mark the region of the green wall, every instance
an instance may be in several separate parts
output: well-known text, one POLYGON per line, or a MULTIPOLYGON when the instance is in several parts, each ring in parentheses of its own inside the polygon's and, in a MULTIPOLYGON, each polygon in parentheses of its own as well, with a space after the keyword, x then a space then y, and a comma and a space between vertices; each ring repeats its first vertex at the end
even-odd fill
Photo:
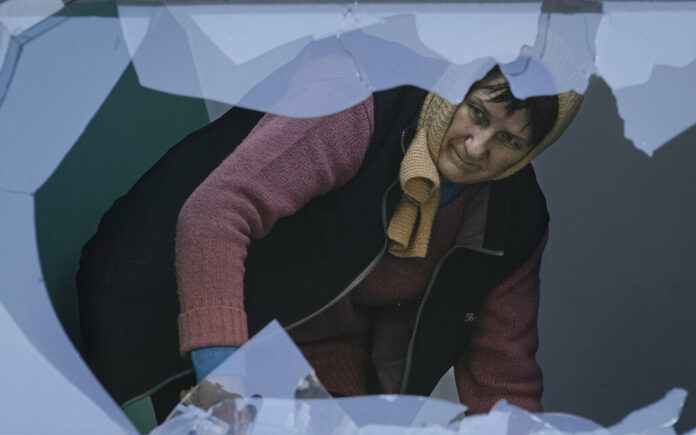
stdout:
MULTIPOLYGON (((78 269, 81 248, 95 232, 102 215, 118 197, 126 193, 136 180, 172 146, 187 134, 207 124, 208 116, 202 100, 169 95, 140 86, 132 64, 126 70, 108 97, 71 150, 48 180, 35 194, 36 231, 41 264, 46 285, 57 314, 70 338, 80 351, 83 347, 80 335, 75 279, 78 269)), ((144 414, 139 407, 138 415, 144 414)))

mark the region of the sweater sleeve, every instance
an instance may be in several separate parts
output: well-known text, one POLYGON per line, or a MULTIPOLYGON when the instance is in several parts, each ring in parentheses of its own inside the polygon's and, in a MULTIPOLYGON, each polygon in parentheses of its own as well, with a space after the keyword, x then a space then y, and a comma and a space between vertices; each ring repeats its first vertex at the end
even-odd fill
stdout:
POLYGON ((540 289, 539 274, 541 259, 548 235, 548 231, 530 258, 506 280, 492 289, 484 302, 467 350, 456 362, 454 368, 456 383, 461 402, 467 406, 471 414, 488 412, 499 399, 504 399, 514 405, 532 412, 542 412, 541 397, 543 391, 542 372, 535 358, 538 345, 537 321, 540 289))
POLYGON ((266 237, 280 217, 294 214, 313 198, 322 195, 347 183, 357 172, 364 158, 373 130, 374 115, 373 98, 369 98, 361 103, 336 114, 316 118, 298 119, 266 114, 234 152, 221 163, 187 199, 178 216, 176 243, 176 271, 180 306, 179 331, 180 352, 185 355, 192 349, 214 346, 241 346, 248 338, 247 321, 243 303, 243 287, 244 265, 250 240, 266 237))

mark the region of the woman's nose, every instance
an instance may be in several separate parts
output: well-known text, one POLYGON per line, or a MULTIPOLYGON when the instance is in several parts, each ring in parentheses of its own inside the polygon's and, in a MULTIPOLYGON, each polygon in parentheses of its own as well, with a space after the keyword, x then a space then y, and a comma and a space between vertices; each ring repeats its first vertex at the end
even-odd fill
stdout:
POLYGON ((488 143, 490 139, 490 135, 484 130, 479 130, 474 132, 469 136, 469 140, 466 141, 466 148, 468 156, 473 159, 478 160, 485 158, 488 151, 488 143))

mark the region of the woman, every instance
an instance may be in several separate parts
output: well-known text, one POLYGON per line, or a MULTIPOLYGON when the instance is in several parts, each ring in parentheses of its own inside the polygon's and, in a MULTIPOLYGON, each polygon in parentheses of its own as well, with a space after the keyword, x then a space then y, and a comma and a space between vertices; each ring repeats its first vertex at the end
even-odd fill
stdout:
POLYGON ((500 397, 531 411, 541 411, 542 375, 534 356, 537 348, 538 271, 546 238, 548 217, 544 200, 529 162, 561 135, 578 109, 581 97, 573 93, 522 100, 515 99, 498 67, 470 89, 463 103, 455 107, 434 94, 407 87, 377 93, 361 103, 337 114, 311 119, 294 119, 266 114, 242 142, 189 197, 179 215, 176 244, 176 265, 181 313, 179 317, 180 352, 191 355, 199 380, 270 320, 277 317, 289 331, 327 389, 335 395, 356 395, 380 392, 428 395, 447 368, 453 365, 460 399, 474 413, 487 411, 500 397))

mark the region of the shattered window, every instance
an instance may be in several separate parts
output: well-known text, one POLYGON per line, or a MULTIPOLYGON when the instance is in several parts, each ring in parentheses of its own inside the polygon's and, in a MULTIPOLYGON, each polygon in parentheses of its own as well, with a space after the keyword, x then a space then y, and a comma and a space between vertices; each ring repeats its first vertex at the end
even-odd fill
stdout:
MULTIPOLYGON (((690 180, 696 157, 696 108, 696 1, 399 2, 267 2, 175 0, 0 0, 0 306, 1 386, 6 398, 0 411, 0 432, 118 433, 154 430, 157 419, 169 418, 156 433, 178 430, 319 433, 340 429, 345 433, 404 433, 405 428, 432 427, 432 433, 528 433, 547 431, 591 431, 604 427, 615 434, 675 427, 678 433, 696 427, 696 406, 685 394, 696 390, 692 284, 696 278, 693 253, 696 185, 690 180), (78 294, 79 281, 97 279, 85 272, 88 253, 114 250, 91 239, 98 230, 110 235, 167 210, 170 217, 180 189, 197 187, 183 176, 153 202, 120 202, 142 212, 109 220, 108 214, 177 143, 226 115, 254 125, 263 113, 307 120, 339 113, 378 93, 405 86, 432 92, 459 108, 473 86, 498 64, 516 99, 573 92, 584 95, 582 108, 559 141, 533 161, 551 219, 542 263, 536 359, 544 372, 544 414, 535 415, 502 401, 487 414, 463 417, 452 368, 439 381, 431 399, 394 394, 344 398, 332 397, 277 322, 262 330, 212 374, 244 381, 230 386, 223 381, 200 384, 180 402, 174 381, 196 385, 195 374, 186 358, 171 366, 149 365, 149 372, 136 372, 125 357, 145 352, 150 335, 132 346, 91 354, 88 345, 105 330, 83 326, 97 317, 114 336, 126 322, 136 331, 160 308, 175 322, 179 313, 176 298, 124 314, 116 304, 109 319, 88 309, 92 302, 110 305, 109 294, 78 294), (116 357, 125 360, 121 377, 146 386, 138 395, 85 362, 99 359, 103 367, 116 357), (201 405, 195 401, 207 387, 224 389, 216 401, 201 405), (156 409, 151 397, 170 394, 171 409, 156 409), (304 387, 318 396, 300 397, 304 387)), ((137 239, 121 245, 136 250, 149 266, 147 274, 137 275, 127 262, 103 264, 103 289, 129 274, 146 288, 166 275, 176 289, 173 255, 137 246, 137 239)), ((171 155, 171 173, 201 162, 171 155)), ((175 323, 165 340, 175 357, 179 353, 175 323)), ((476 323, 478 314, 466 311, 462 323, 476 323)), ((224 159, 226 148, 204 149, 224 159)))

